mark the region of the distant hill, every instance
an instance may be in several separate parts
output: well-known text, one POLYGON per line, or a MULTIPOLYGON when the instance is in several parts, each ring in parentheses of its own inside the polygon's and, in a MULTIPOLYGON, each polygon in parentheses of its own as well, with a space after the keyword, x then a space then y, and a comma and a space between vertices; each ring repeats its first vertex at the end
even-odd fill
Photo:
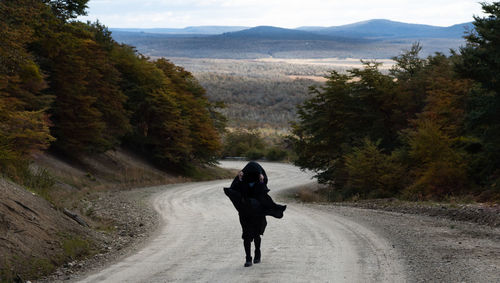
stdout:
POLYGON ((324 35, 335 36, 372 38, 383 39, 406 38, 461 38, 464 34, 465 28, 472 29, 472 23, 467 23, 459 24, 448 27, 442 27, 429 25, 404 23, 382 19, 375 19, 346 25, 329 27, 319 27, 301 28, 315 33, 324 35))
POLYGON ((413 42, 419 41, 424 47, 421 55, 425 56, 438 52, 448 54, 450 49, 456 49, 465 43, 463 37, 465 30, 472 30, 472 23, 459 24, 448 27, 404 23, 381 19, 376 19, 347 25, 328 27, 317 27, 313 26, 291 29, 269 26, 261 26, 250 28, 238 26, 212 26, 190 27, 182 29, 111 29, 115 40, 135 46, 141 53, 151 56, 167 57, 216 58, 264 58, 268 57, 287 58, 323 58, 330 57, 347 58, 390 58, 400 53, 402 49, 408 49, 413 42))
POLYGON ((270 26, 260 26, 256 27, 234 32, 228 32, 221 35, 221 37, 230 38, 235 38, 242 39, 240 38, 255 39, 263 39, 286 40, 333 40, 334 38, 327 36, 318 34, 311 32, 293 29, 289 29, 270 26))
POLYGON ((201 35, 214 35, 221 34, 229 32, 234 32, 250 28, 249 27, 239 26, 190 26, 192 27, 180 28, 109 28, 113 32, 137 32, 159 34, 174 34, 181 35, 179 34, 188 35, 194 35, 192 34, 201 35))

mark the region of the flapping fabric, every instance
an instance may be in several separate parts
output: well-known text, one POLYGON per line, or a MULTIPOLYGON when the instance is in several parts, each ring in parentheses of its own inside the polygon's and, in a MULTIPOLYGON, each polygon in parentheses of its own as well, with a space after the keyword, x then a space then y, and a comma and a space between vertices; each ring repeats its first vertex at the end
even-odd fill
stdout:
POLYGON ((256 198, 251 197, 247 198, 242 197, 242 195, 240 191, 230 188, 224 188, 224 192, 228 197, 236 209, 240 214, 249 215, 256 215, 271 216, 277 218, 282 218, 286 207, 285 205, 280 205, 275 203, 270 196, 266 193, 259 194, 256 198))

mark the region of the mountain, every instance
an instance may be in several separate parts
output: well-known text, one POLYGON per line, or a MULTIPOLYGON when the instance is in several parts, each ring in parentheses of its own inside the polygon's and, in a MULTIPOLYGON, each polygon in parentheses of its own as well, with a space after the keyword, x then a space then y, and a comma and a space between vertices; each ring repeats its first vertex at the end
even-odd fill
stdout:
POLYGON ((159 34, 174 34, 181 35, 179 34, 188 35, 214 35, 243 30, 250 27, 238 26, 189 26, 191 27, 179 28, 109 28, 113 32, 133 32, 159 34))
POLYGON ((243 26, 193 26, 182 28, 109 28, 113 33, 134 33, 149 34, 168 35, 181 37, 218 35, 227 38, 237 38, 287 40, 340 40, 348 38, 381 39, 413 38, 417 39, 422 38, 462 38, 466 30, 470 30, 474 27, 471 22, 467 23, 458 24, 446 27, 418 24, 412 24, 382 19, 375 19, 339 26, 324 27, 318 26, 305 26, 294 29, 290 29, 270 26, 259 26, 250 28, 243 26))
POLYGON ((219 35, 222 37, 239 39, 243 38, 250 39, 261 39, 284 40, 333 40, 330 36, 326 35, 322 35, 310 32, 293 29, 289 29, 270 26, 258 26, 256 27, 234 32, 229 32, 219 35))
POLYGON ((264 58, 268 57, 283 58, 390 58, 409 48, 416 40, 424 46, 421 55, 425 56, 438 52, 449 54, 450 49, 457 49, 465 43, 463 36, 466 29, 472 29, 472 23, 459 24, 447 27, 405 23, 381 19, 376 19, 347 25, 328 27, 308 26, 291 29, 269 26, 258 26, 253 28, 221 26, 188 27, 183 29, 111 29, 113 37, 116 41, 136 46, 139 52, 149 56, 160 57, 221 58, 264 58))
POLYGON ((455 36, 459 35, 463 36, 465 34, 464 33, 472 31, 474 28, 474 26, 471 21, 467 23, 463 23, 454 25, 447 27, 444 31, 448 33, 450 35, 455 35, 455 36))
POLYGON ((324 28, 320 27, 301 27, 302 30, 306 29, 317 34, 332 36, 359 37, 377 39, 413 38, 461 38, 464 33, 465 27, 472 29, 472 23, 467 23, 459 24, 448 27, 443 27, 419 24, 412 24, 381 19, 375 19, 346 25, 328 27, 324 28))
POLYGON ((300 26, 302 27, 295 28, 295 30, 299 30, 313 32, 318 31, 322 29, 324 29, 327 27, 317 26, 300 26))

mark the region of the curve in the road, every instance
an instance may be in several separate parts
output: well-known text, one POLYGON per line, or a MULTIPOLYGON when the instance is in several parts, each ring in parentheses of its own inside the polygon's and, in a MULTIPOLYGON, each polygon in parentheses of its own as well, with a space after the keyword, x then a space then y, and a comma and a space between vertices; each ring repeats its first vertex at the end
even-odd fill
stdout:
MULTIPOLYGON (((82 282, 402 282, 406 281, 403 268, 396 253, 385 239, 361 225, 346 219, 341 216, 300 204, 289 204, 284 218, 279 220, 268 217, 269 224, 262 241, 262 263, 248 268, 243 267, 244 255, 237 213, 222 191, 222 187, 230 185, 229 180, 166 186, 164 191, 153 198, 153 205, 162 218, 161 232, 141 250, 127 258, 85 278, 82 282)), ((274 192, 295 186, 310 183, 312 174, 303 172, 291 165, 276 163, 262 163, 269 177, 269 188, 274 192)), ((223 162, 221 166, 229 168, 243 168, 244 162, 223 162)))

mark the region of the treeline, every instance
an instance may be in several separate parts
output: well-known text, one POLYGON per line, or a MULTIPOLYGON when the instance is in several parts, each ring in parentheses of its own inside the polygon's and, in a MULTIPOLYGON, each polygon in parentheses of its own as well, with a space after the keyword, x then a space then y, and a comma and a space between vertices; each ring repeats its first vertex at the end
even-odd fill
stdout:
MULTIPOLYGON (((178 36, 174 37, 170 35, 134 32, 117 32, 114 37, 117 41, 136 46, 142 53, 153 56, 234 59, 277 58, 388 58, 416 39, 411 38, 399 39, 344 41, 346 40, 312 40, 308 39, 300 40, 249 38, 229 38, 221 36, 202 36, 190 37, 178 36)), ((446 38, 420 38, 427 48, 422 51, 428 54, 438 51, 448 53, 450 47, 457 47, 464 42, 460 39, 446 38)))
POLYGON ((153 61, 141 55, 132 47, 115 42, 107 28, 99 23, 83 23, 74 20, 77 16, 85 14, 88 0, 38 0, 7 0, 0 3, 0 170, 15 179, 19 167, 26 167, 26 160, 32 153, 50 148, 68 155, 75 156, 102 152, 123 145, 146 156, 161 166, 172 168, 184 168, 193 163, 205 164, 214 162, 221 149, 220 134, 224 127, 225 119, 217 110, 218 106, 208 101, 204 90, 190 73, 163 58, 153 61))
POLYGON ((222 156, 225 157, 243 157, 249 160, 254 160, 265 159, 271 161, 281 161, 290 159, 292 153, 286 146, 283 137, 275 133, 273 135, 263 136, 262 132, 255 129, 235 129, 237 130, 227 132, 224 137, 222 156))
POLYGON ((197 78, 202 86, 207 90, 207 95, 211 101, 224 101, 226 108, 221 110, 230 120, 230 125, 236 127, 261 126, 277 128, 287 128, 289 122, 295 119, 296 115, 296 111, 295 106, 309 97, 308 89, 313 81, 305 79, 297 79, 293 80, 285 77, 275 78, 258 78, 210 73, 198 74, 197 78))
POLYGON ((344 65, 353 64, 361 64, 357 61, 337 59, 321 60, 306 59, 302 61, 298 60, 292 60, 293 64, 285 59, 282 61, 267 61, 235 59, 220 59, 198 58, 182 58, 172 58, 173 62, 193 72, 196 77, 214 74, 237 76, 242 76, 254 78, 265 78, 282 79, 287 76, 291 75, 304 76, 317 76, 322 77, 329 73, 332 68, 340 72, 344 72, 349 68, 344 65))
POLYGON ((294 124, 291 140, 298 157, 296 163, 303 168, 315 170, 320 181, 331 185, 338 198, 362 197, 367 198, 397 196, 412 200, 443 199, 459 196, 471 196, 480 201, 500 200, 500 66, 500 1, 492 4, 482 3, 487 18, 475 17, 475 31, 466 36, 467 44, 449 57, 439 53, 424 59, 419 58, 420 45, 416 44, 407 52, 394 58, 397 64, 388 75, 381 74, 375 62, 366 62, 364 68, 351 70, 346 74, 332 72, 326 85, 312 90, 315 96, 298 107, 299 122, 294 124))

